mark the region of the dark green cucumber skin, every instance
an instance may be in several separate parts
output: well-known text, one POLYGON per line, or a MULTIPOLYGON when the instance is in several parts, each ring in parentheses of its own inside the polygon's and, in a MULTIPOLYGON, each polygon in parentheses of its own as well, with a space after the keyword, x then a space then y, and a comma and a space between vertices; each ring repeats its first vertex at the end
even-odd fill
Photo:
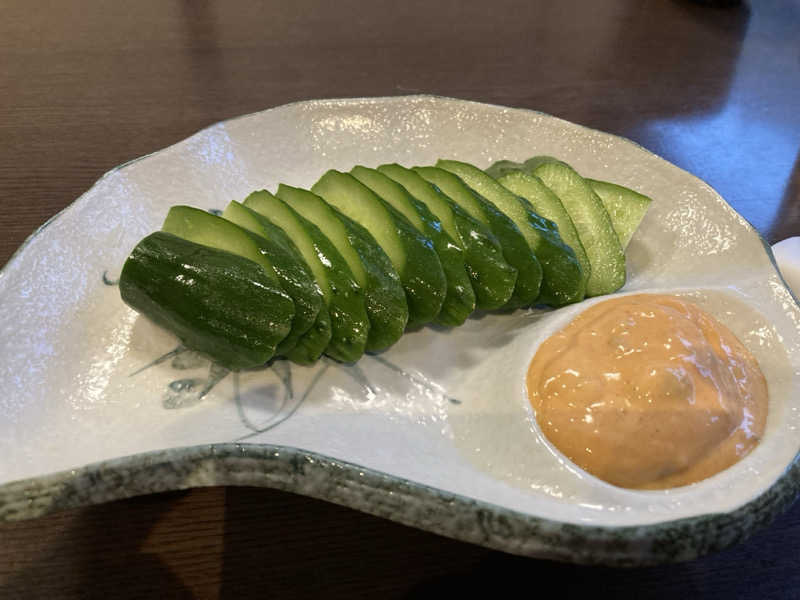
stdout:
POLYGON ((389 258, 369 232, 363 227, 343 214, 337 214, 347 229, 348 239, 361 258, 367 275, 369 292, 365 297, 368 316, 372 314, 370 332, 366 349, 370 352, 378 352, 386 349, 398 341, 405 331, 409 318, 409 310, 404 289, 401 281, 389 258))
MULTIPOLYGON (((384 173, 401 184, 407 184, 409 192, 417 203, 422 203, 431 213, 433 218, 438 218, 433 213, 433 208, 437 207, 436 200, 440 200, 453 215, 453 221, 464 253, 463 260, 469 283, 475 296, 475 307, 484 310, 491 310, 499 308, 507 302, 512 294, 516 280, 516 270, 503 259, 499 243, 487 226, 471 216, 437 186, 428 181, 413 169, 408 169, 395 163, 378 166, 379 172, 384 173), (429 197, 435 195, 430 205, 421 197, 414 198, 415 193, 429 197)), ((438 224, 442 231, 447 230, 438 224)))
POLYGON ((542 279, 542 267, 536 256, 532 253, 525 239, 513 221, 477 192, 468 186, 457 175, 439 167, 417 167, 417 172, 440 189, 474 218, 486 225, 500 243, 505 261, 517 271, 515 286, 511 296, 502 308, 510 310, 530 306, 539 297, 542 279), (468 193, 473 201, 471 206, 459 204, 459 196, 464 192, 468 193))
POLYGON ((526 206, 528 217, 528 221, 539 233, 541 241, 536 250, 536 255, 541 264, 543 273, 540 294, 536 303, 559 307, 582 301, 586 294, 586 279, 573 249, 561 240, 557 225, 551 221, 538 215, 527 200, 519 198, 526 206))
POLYGON ((613 293, 623 286, 626 279, 625 256, 612 222, 601 200, 586 181, 568 164, 549 156, 538 156, 524 161, 525 168, 540 179, 558 195, 571 217, 583 243, 592 265, 592 270, 586 289, 586 296, 595 296, 613 293), (592 208, 588 212, 583 205, 571 204, 568 191, 573 188, 582 189, 591 200, 592 208), (555 168, 571 175, 570 185, 564 188, 558 184, 558 179, 551 181, 550 176, 555 168))
POLYGON ((415 207, 423 219, 425 227, 421 233, 432 240, 436 252, 440 260, 447 284, 445 296, 440 312, 434 322, 447 327, 461 326, 476 308, 476 297, 466 270, 464 258, 464 249, 442 229, 441 224, 425 205, 416 199, 412 198, 415 207))
MULTIPOLYGON (((275 202, 280 202, 299 222, 311 238, 316 252, 328 277, 330 288, 330 295, 325 297, 331 324, 331 339, 324 353, 340 362, 355 362, 364 354, 368 337, 369 324, 362 290, 355 281, 351 271, 346 262, 330 240, 312 223, 304 218, 281 200, 271 195, 275 202)), ((269 215, 262 212, 246 200, 245 204, 269 220, 269 215)))
POLYGON ((550 221, 539 216, 528 201, 508 191, 483 171, 468 163, 444 160, 438 160, 437 165, 457 174, 462 173, 468 174, 464 180, 473 181, 486 192, 485 199, 495 205, 497 209, 507 214, 520 229, 529 247, 541 264, 542 276, 540 295, 536 300, 536 304, 548 304, 552 306, 561 306, 582 300, 585 295, 586 285, 582 270, 573 250, 561 240, 556 226, 550 221))
POLYGON ((416 213, 422 225, 420 232, 431 240, 438 256, 447 282, 446 294, 439 313, 435 320, 438 324, 448 327, 458 326, 463 324, 476 307, 476 298, 464 262, 464 252, 460 244, 454 240, 444 230, 440 221, 430 210, 426 204, 421 201, 388 175, 375 170, 357 166, 350 173, 388 203, 394 205, 387 193, 387 188, 393 188, 390 193, 402 194, 416 213), (379 177, 389 179, 381 189, 374 185, 373 179, 379 177))
POLYGON ((465 243, 465 265, 476 299, 476 308, 483 310, 494 310, 508 307, 516 288, 518 271, 506 261, 501 244, 494 234, 482 223, 475 219, 459 206, 453 202, 453 210, 456 225, 465 243))
POLYGON ((293 301, 264 271, 261 266, 238 255, 187 241, 166 232, 156 232, 141 240, 131 253, 122 270, 119 285, 121 296, 124 302, 157 324, 174 333, 185 346, 207 355, 210 359, 228 369, 237 370, 261 366, 273 357, 277 346, 289 333, 294 312, 293 301))
MULTIPOLYGON (((332 206, 327 205, 333 217, 338 219, 344 226, 349 243, 358 255, 364 269, 366 280, 363 286, 365 305, 370 324, 369 333, 365 349, 368 353, 382 351, 397 342, 404 332, 409 316, 407 302, 400 278, 388 257, 368 231, 341 213, 332 206)), ((312 194, 308 191, 281 184, 275 195, 294 208, 294 202, 299 201, 298 195, 312 194)), ((312 196, 315 201, 324 202, 321 198, 312 196)))
POLYGON ((295 315, 291 332, 278 347, 276 353, 300 364, 310 364, 317 360, 331 340, 330 321, 321 290, 297 248, 283 230, 255 211, 237 202, 234 210, 241 211, 257 225, 252 230, 227 215, 230 208, 223 215, 261 238, 261 247, 266 248, 274 270, 283 288, 292 298, 295 304, 295 315), (319 311, 325 310, 320 320, 319 311))
POLYGON ((583 273, 584 288, 591 275, 591 264, 572 220, 558 197, 538 177, 524 171, 519 171, 507 173, 496 179, 502 185, 519 196, 529 201, 536 213, 557 225, 559 235, 562 241, 573 250, 583 273))
POLYGON ((336 185, 336 179, 343 177, 350 178, 386 210, 393 220, 393 225, 406 254, 406 261, 404 267, 397 270, 403 284, 409 309, 409 317, 408 328, 415 328, 435 320, 439 313, 446 294, 447 282, 441 264, 433 246, 433 242, 422 234, 398 211, 375 194, 351 175, 332 170, 328 172, 312 187, 312 191, 349 217, 358 222, 357 216, 348 212, 347 202, 335 199, 328 191, 328 185, 336 185))

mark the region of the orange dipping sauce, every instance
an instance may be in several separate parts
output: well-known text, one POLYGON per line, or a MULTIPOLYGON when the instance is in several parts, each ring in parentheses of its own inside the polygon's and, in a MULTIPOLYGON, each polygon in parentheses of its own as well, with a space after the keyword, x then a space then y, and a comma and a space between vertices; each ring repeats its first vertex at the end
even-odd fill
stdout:
POLYGON ((753 449, 764 434, 768 405, 767 383, 754 357, 727 328, 696 306, 673 296, 640 294, 608 300, 592 306, 540 346, 527 372, 527 391, 541 429, 550 442, 578 466, 601 479, 623 488, 662 489, 698 482, 734 464, 753 449))

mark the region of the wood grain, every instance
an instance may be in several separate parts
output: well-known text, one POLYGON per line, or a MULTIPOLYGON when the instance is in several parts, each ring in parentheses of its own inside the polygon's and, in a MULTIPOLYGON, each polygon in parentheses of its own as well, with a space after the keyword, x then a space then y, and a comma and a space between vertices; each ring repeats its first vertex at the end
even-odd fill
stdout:
MULTIPOLYGON (((433 93, 534 109, 631 138, 710 183, 770 241, 800 234, 800 1, 756 0, 729 10, 676 0, 546 1, 386 1, 202 2, 146 0, 125 3, 0 0, 0 265, 4 264, 27 235, 89 188, 108 168, 178 141, 218 120, 300 99, 433 93)), ((511 557, 424 533, 328 504, 270 490, 213 488, 141 498, 70 511, 33 521, 0 525, 0 597, 238 597, 412 597, 552 582, 568 593, 591 593, 603 588, 621 597, 799 597, 800 508, 796 507, 769 529, 738 549, 683 565, 627 571, 582 568, 511 557)))

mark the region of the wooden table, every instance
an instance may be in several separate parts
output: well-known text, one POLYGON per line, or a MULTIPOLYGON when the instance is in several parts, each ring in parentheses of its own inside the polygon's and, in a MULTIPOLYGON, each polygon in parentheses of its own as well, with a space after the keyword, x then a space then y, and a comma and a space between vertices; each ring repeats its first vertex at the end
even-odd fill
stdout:
MULTIPOLYGON (((432 93, 536 109, 632 139, 709 182, 771 242, 800 233, 800 3, 796 0, 755 0, 733 8, 714 8, 682 0, 526 1, 280 2, 41 2, 1 0, 0 9, 0 265, 45 220, 70 203, 111 167, 175 142, 218 120, 300 99, 432 93)), ((746 544, 712 557, 684 564, 626 571, 576 567, 513 557, 431 535, 319 501, 263 489, 212 488, 151 496, 60 513, 38 520, 0 525, 0 597, 351 597, 408 597, 503 587, 518 581, 529 588, 550 582, 569 593, 609 590, 621 597, 800 597, 800 504, 746 544)))

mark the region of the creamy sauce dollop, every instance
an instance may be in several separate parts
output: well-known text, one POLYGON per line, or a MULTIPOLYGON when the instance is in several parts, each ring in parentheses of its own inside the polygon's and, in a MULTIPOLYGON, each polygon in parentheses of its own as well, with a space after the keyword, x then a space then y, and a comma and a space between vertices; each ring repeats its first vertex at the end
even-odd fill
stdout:
POLYGON ((581 468, 610 483, 625 488, 660 489, 690 484, 708 477, 734 464, 754 448, 765 430, 768 405, 768 386, 755 358, 729 330, 696 306, 673 296, 642 294, 607 300, 592 306, 541 345, 528 369, 527 390, 540 428, 551 443, 581 468))

